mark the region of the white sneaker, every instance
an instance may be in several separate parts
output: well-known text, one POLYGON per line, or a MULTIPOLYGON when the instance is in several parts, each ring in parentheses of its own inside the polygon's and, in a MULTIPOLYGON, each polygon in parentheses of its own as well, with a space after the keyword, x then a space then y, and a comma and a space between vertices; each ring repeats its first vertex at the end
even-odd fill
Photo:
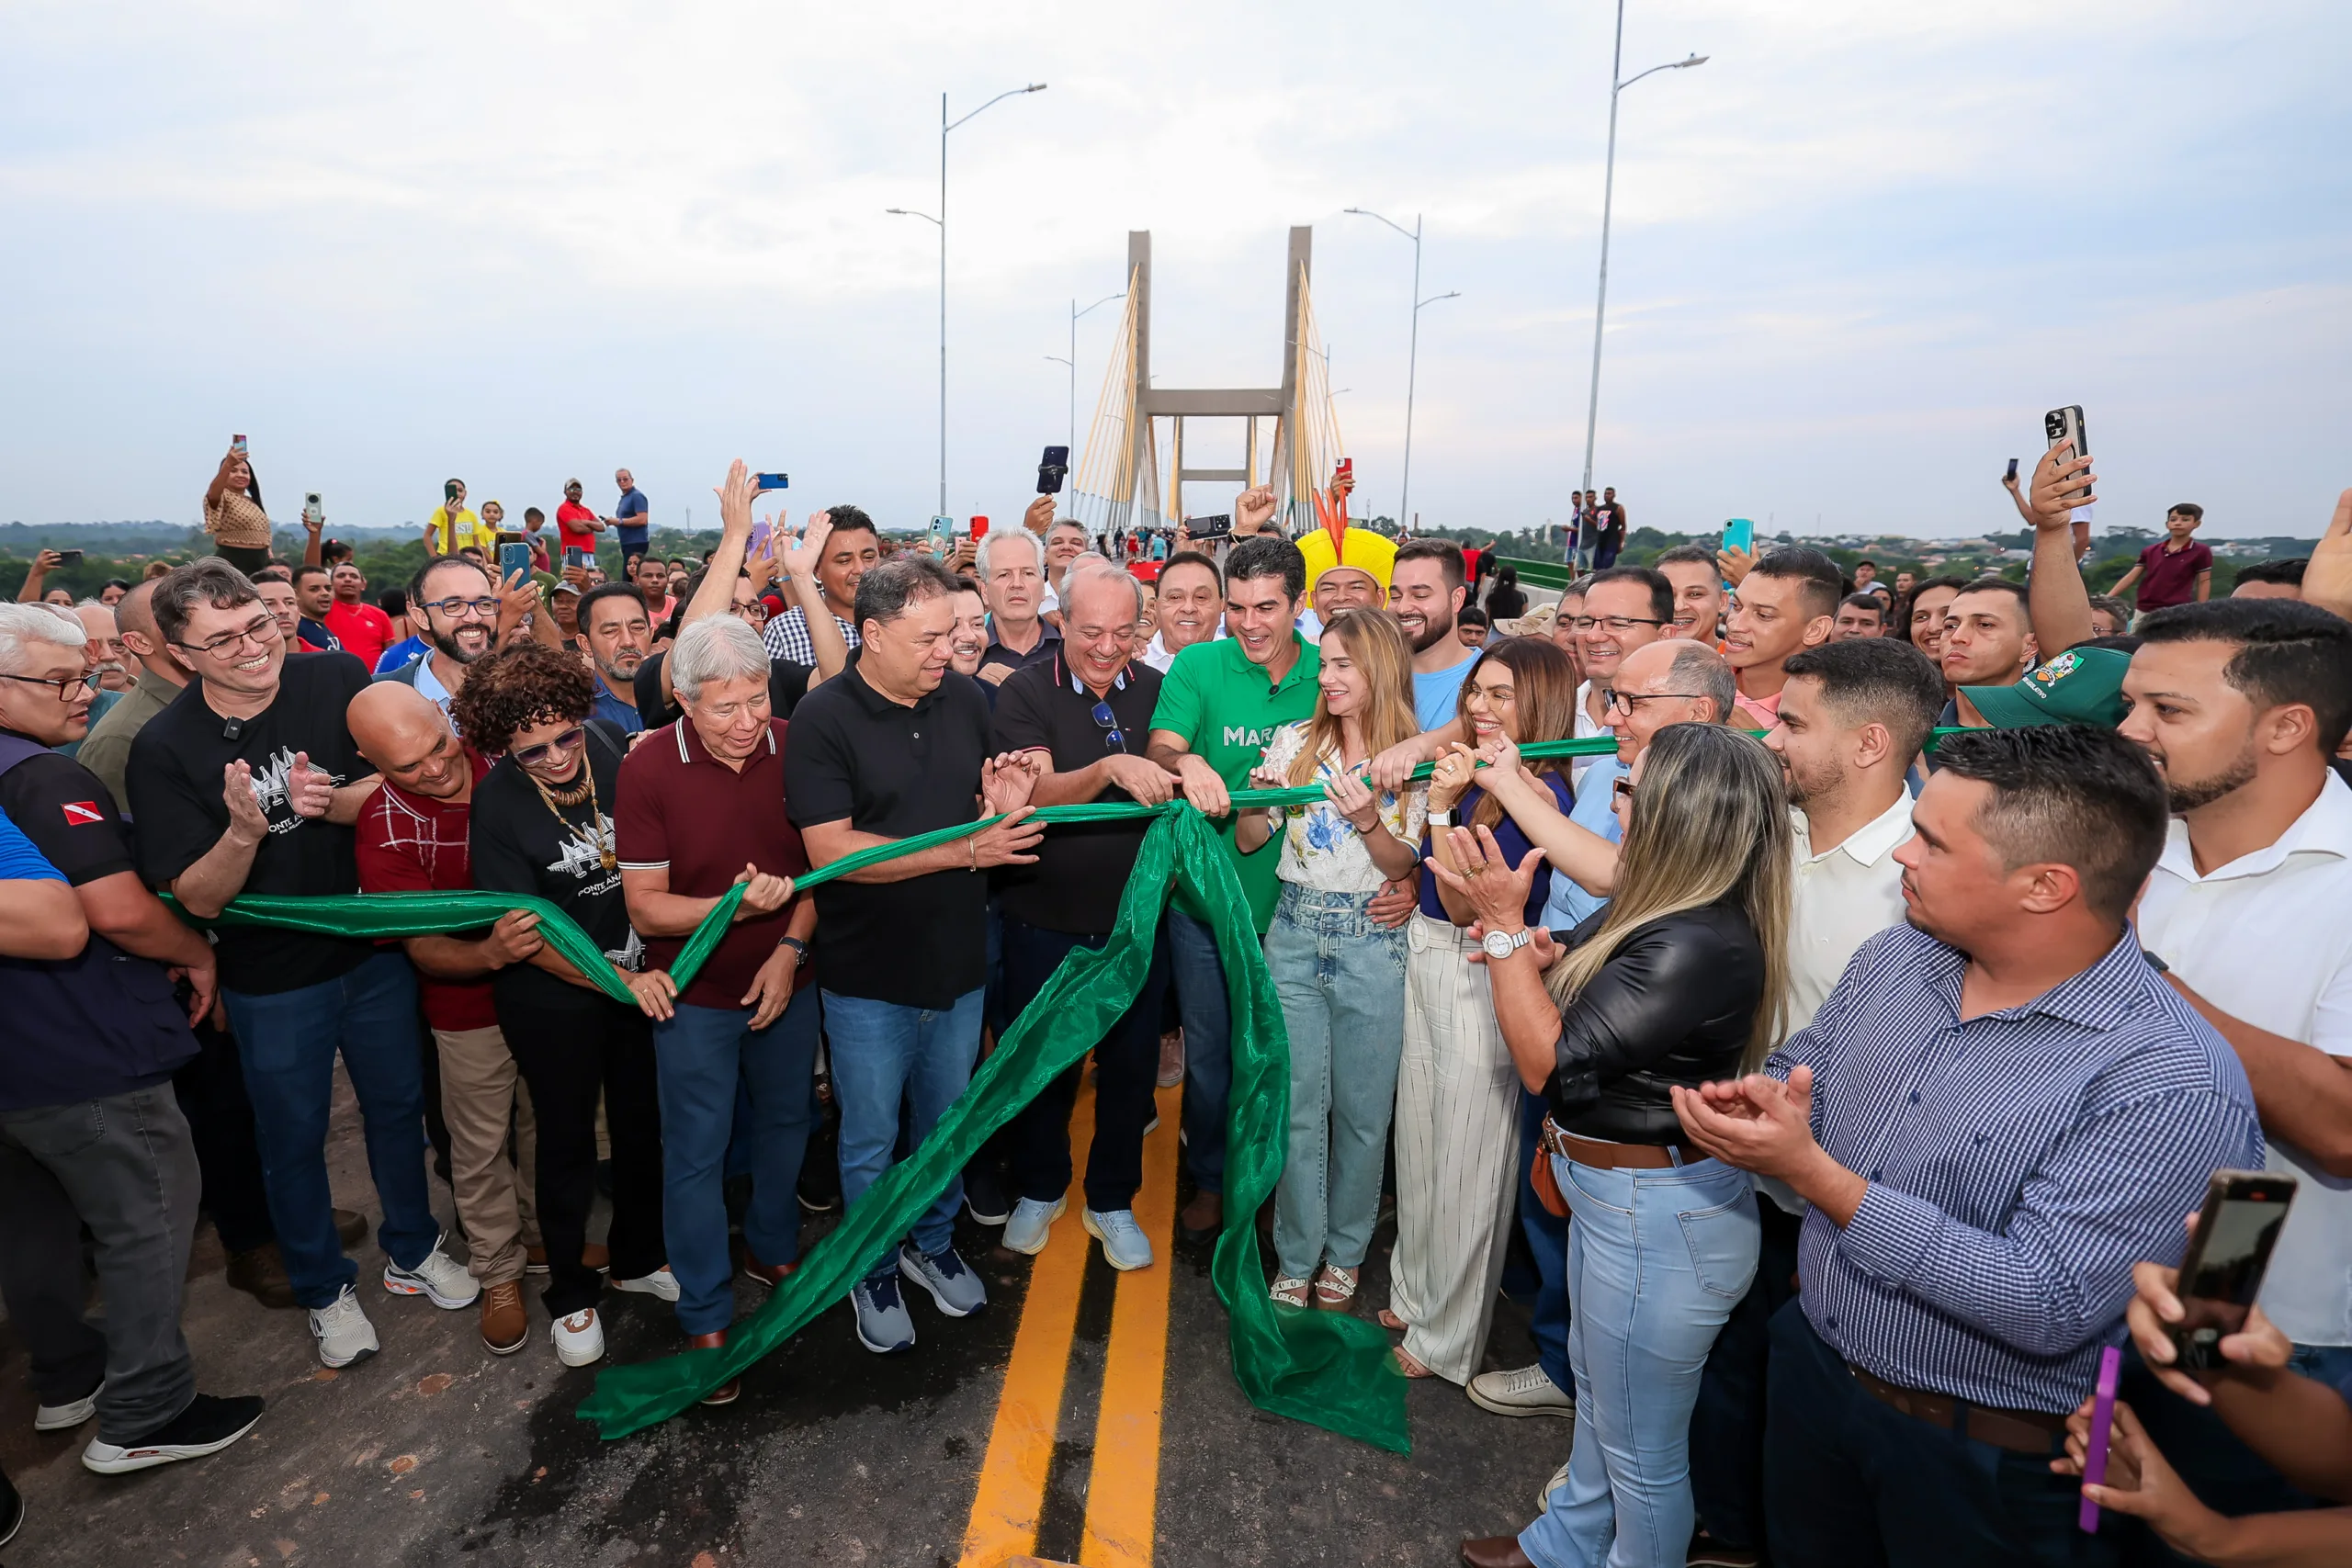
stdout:
POLYGON ((432 1250, 414 1269, 403 1269, 388 1259, 383 1274, 383 1287, 394 1295, 424 1295, 440 1309, 454 1311, 470 1306, 479 1299, 481 1285, 465 1268, 445 1255, 438 1239, 432 1250))
POLYGON ((623 1292, 651 1294, 667 1302, 675 1303, 680 1299, 680 1286, 667 1265, 645 1276, 616 1281, 615 1288, 623 1292))
POLYGON ((96 1402, 100 1390, 96 1390, 79 1400, 58 1405, 40 1404, 37 1409, 34 1425, 37 1432, 48 1432, 75 1428, 87 1422, 96 1414, 96 1402))
POLYGON ((1563 1461, 1539 1495, 1537 1508, 1539 1514, 1547 1514, 1550 1495, 1553 1491, 1565 1484, 1568 1478, 1569 1463, 1563 1461))
POLYGON ((592 1307, 558 1320, 551 1325, 551 1340, 562 1365, 575 1368, 590 1365, 605 1356, 605 1338, 601 1322, 592 1307))
POLYGON ((1496 1414, 1512 1416, 1546 1416, 1574 1418, 1575 1407, 1573 1397, 1557 1387, 1539 1363, 1513 1370, 1482 1372, 1472 1379, 1466 1389, 1467 1397, 1479 1407, 1496 1414))
POLYGON ((330 1368, 343 1368, 376 1353, 380 1348, 379 1338, 352 1286, 347 1285, 328 1307, 310 1311, 310 1324, 322 1364, 330 1368))
POLYGON ((1041 1253, 1048 1243, 1052 1223, 1065 1213, 1067 1199, 1057 1198, 1050 1201, 1023 1198, 1017 1203, 1003 1229, 1002 1243, 1010 1250, 1032 1256, 1041 1253))

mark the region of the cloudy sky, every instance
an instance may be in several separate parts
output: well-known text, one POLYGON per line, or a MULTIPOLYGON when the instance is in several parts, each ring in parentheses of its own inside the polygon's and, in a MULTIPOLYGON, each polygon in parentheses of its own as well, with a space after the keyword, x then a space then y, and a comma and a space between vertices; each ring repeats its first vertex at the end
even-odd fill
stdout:
MULTIPOLYGON (((450 473, 518 511, 577 473, 606 498, 615 465, 630 465, 664 521, 715 520, 709 489, 733 456, 793 473, 793 507, 854 499, 893 526, 919 525, 936 500, 936 254, 932 227, 883 210, 936 203, 939 93, 962 112, 1006 87, 1044 80, 953 136, 948 503, 956 513, 1018 511, 1041 446, 1066 428, 1068 308, 1122 288, 1126 230, 1155 233, 1155 368, 1163 386, 1271 384, 1279 373, 1283 231, 1307 222, 1340 417, 1373 511, 1395 509, 1403 422, 1410 245, 1347 206, 1427 220, 1423 293, 1463 293, 1423 312, 1412 505, 1427 524, 1519 527, 1556 514, 1581 466, 1612 22, 1604 1, 1467 6, 1025 4, 321 4, 14 0, 0 25, 11 65, 0 111, 0 285, 11 304, 0 519, 190 518, 229 434, 247 432, 273 512, 288 522, 311 489, 346 524, 421 518, 450 473)), ((1632 1, 1624 73, 1699 51, 1706 66, 1654 76, 1624 94, 1598 468, 1642 523, 1701 530, 1736 514, 1801 530, 1966 533, 2014 521, 1995 481, 2006 457, 2037 452, 2043 409, 2082 402, 2104 477, 2100 523, 2156 525, 2169 502, 2201 501, 2214 534, 2316 533, 2352 468, 2352 111, 2341 88, 2352 10, 2326 0, 1632 1)), ((1079 326, 1080 439, 1117 314, 1111 306, 1079 326)), ((1195 428, 1193 463, 1239 462, 1234 449, 1195 428)))

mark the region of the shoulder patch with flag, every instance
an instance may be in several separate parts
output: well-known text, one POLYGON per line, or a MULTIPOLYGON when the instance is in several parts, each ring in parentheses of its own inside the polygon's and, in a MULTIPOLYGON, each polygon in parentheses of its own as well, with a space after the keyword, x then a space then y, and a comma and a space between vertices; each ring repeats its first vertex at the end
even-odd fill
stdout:
POLYGON ((95 800, 74 803, 62 803, 61 807, 66 825, 103 825, 106 818, 95 800))

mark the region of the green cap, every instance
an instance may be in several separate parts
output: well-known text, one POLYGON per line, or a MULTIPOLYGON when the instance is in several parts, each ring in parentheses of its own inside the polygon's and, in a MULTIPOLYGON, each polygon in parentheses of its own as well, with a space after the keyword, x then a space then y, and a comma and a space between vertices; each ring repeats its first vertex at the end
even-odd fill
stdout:
POLYGON ((1993 727, 2001 728, 2073 723, 2112 728, 2120 724, 2130 706, 2120 690, 2132 656, 2115 649, 2081 647, 2057 654, 2013 685, 1964 687, 1960 690, 1993 727))

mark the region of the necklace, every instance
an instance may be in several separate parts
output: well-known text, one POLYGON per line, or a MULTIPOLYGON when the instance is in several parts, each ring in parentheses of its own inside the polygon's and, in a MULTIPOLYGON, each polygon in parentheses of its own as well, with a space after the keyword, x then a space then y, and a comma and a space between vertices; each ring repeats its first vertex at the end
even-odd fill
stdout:
POLYGON ((582 784, 564 792, 552 791, 534 775, 532 781, 541 798, 569 837, 594 849, 604 870, 608 873, 616 869, 616 856, 611 848, 606 821, 597 803, 593 770, 582 759, 582 784), (572 823, 562 815, 561 807, 575 807, 584 802, 589 804, 595 818, 593 829, 572 823))

